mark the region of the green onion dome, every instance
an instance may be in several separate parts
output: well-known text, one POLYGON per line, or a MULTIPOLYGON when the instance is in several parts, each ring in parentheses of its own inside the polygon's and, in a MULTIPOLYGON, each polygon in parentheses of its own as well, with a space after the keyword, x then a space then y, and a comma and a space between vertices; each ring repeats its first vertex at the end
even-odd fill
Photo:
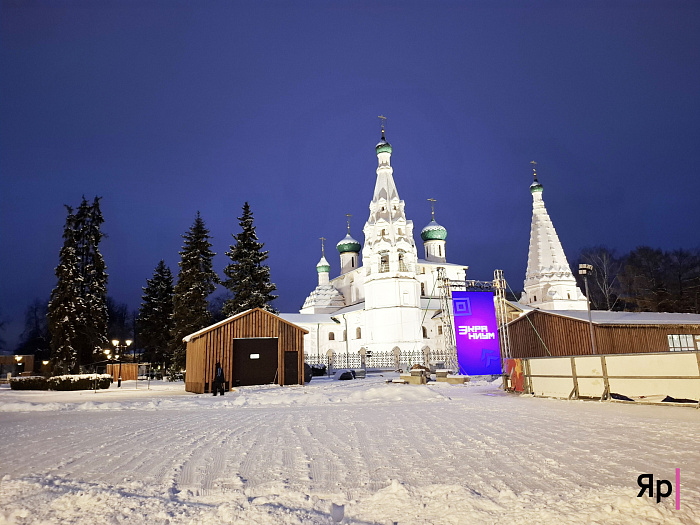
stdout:
POLYGON ((318 273, 329 273, 330 271, 330 265, 326 259, 323 255, 316 267, 318 273))
POLYGON ((344 253, 349 252, 358 253, 361 249, 360 243, 356 240, 348 233, 345 238, 338 242, 336 247, 339 253, 344 253))
POLYGON ((392 153, 392 148, 390 144, 383 138, 382 139, 378 144, 377 144, 375 149, 377 154, 384 152, 392 153))
POLYGON ((421 230, 421 238, 424 242, 431 240, 445 240, 447 236, 447 230, 442 226, 437 223, 433 218, 430 223, 421 230))
POLYGON ((534 193, 543 191, 543 187, 535 178, 535 180, 530 186, 530 192, 534 194, 534 193))

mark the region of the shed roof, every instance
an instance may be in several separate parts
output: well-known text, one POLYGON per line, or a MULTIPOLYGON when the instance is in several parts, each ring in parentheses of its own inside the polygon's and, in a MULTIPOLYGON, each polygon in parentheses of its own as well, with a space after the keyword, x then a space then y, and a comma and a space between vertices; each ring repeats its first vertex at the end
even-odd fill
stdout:
MULTIPOLYGON (((645 312, 629 312, 601 311, 591 310, 591 320, 594 324, 605 325, 655 325, 659 324, 670 325, 700 325, 700 315, 687 313, 645 312)), ((582 321, 588 321, 588 312, 585 310, 545 310, 537 309, 538 312, 560 316, 582 321)))
POLYGON ((183 338, 183 342, 189 342, 193 339, 202 335, 221 326, 248 315, 256 311, 259 311, 267 315, 277 318, 281 322, 291 326, 307 334, 309 333, 307 330, 289 321, 278 315, 276 315, 260 308, 256 308, 254 309, 250 309, 225 319, 219 322, 204 328, 183 338))

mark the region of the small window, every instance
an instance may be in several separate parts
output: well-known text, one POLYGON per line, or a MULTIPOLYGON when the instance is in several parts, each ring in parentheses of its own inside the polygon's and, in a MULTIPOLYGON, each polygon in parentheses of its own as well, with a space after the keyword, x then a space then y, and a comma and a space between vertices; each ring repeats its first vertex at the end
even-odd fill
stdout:
POLYGON ((381 235, 384 236, 386 235, 386 230, 384 229, 381 230, 381 235))
POLYGON ((334 332, 330 332, 328 335, 328 340, 332 341, 335 340, 335 336, 334 332))
POLYGON ((421 288, 421 296, 425 296, 425 283, 421 282, 420 284, 421 288))
POLYGON ((442 246, 438 245, 438 252, 439 252, 438 254, 441 258, 442 256, 442 254, 441 247, 442 246))
POLYGON ((354 268, 355 266, 355 260, 354 255, 351 259, 351 267, 354 268))
POLYGON ((356 339, 361 339, 361 329, 362 328, 358 327, 356 329, 356 339))
POLYGON ((695 346, 694 341, 692 335, 668 335, 668 342, 670 351, 690 351, 695 350, 695 346))
POLYGON ((571 299, 570 294, 571 293, 567 293, 567 298, 570 299, 571 299))
POLYGON ((428 338, 428 332, 426 327, 424 326, 423 325, 422 330, 423 338, 426 339, 428 338))
POLYGON ((347 332, 345 329, 343 332, 343 339, 344 341, 347 340, 347 332))
POLYGON ((535 302, 537 301, 537 297, 535 296, 533 296, 533 301, 531 302, 535 302))
POLYGON ((438 335, 442 335, 443 332, 441 324, 440 326, 439 324, 437 328, 438 332, 438 335))

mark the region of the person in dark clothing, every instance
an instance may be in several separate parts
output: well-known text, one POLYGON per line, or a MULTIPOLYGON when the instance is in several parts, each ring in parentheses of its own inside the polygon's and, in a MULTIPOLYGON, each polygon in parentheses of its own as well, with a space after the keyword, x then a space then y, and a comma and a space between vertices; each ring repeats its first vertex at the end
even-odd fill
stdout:
POLYGON ((215 366, 215 370, 214 379, 212 383, 212 392, 215 397, 218 391, 223 397, 225 391, 225 381, 223 369, 218 361, 215 366))

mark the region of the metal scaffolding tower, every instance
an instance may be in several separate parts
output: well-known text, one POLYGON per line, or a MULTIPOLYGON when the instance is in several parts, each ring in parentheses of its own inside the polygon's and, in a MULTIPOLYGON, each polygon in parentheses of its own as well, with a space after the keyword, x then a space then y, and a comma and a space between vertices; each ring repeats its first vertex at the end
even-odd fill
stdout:
POLYGON ((437 271, 440 294, 440 301, 442 313, 442 323, 445 342, 445 350, 448 356, 448 366, 455 371, 459 370, 452 312, 452 290, 481 291, 491 291, 495 293, 495 301, 502 361, 510 356, 509 336, 508 332, 505 295, 507 284, 503 276, 503 270, 494 270, 494 281, 479 281, 473 280, 455 281, 448 278, 444 267, 438 267, 437 271))
POLYGON ((511 357, 510 348, 510 342, 508 330, 508 325, 506 301, 506 291, 507 283, 503 275, 503 270, 495 270, 493 283, 495 291, 498 327, 501 351, 502 366, 504 360, 511 357))

